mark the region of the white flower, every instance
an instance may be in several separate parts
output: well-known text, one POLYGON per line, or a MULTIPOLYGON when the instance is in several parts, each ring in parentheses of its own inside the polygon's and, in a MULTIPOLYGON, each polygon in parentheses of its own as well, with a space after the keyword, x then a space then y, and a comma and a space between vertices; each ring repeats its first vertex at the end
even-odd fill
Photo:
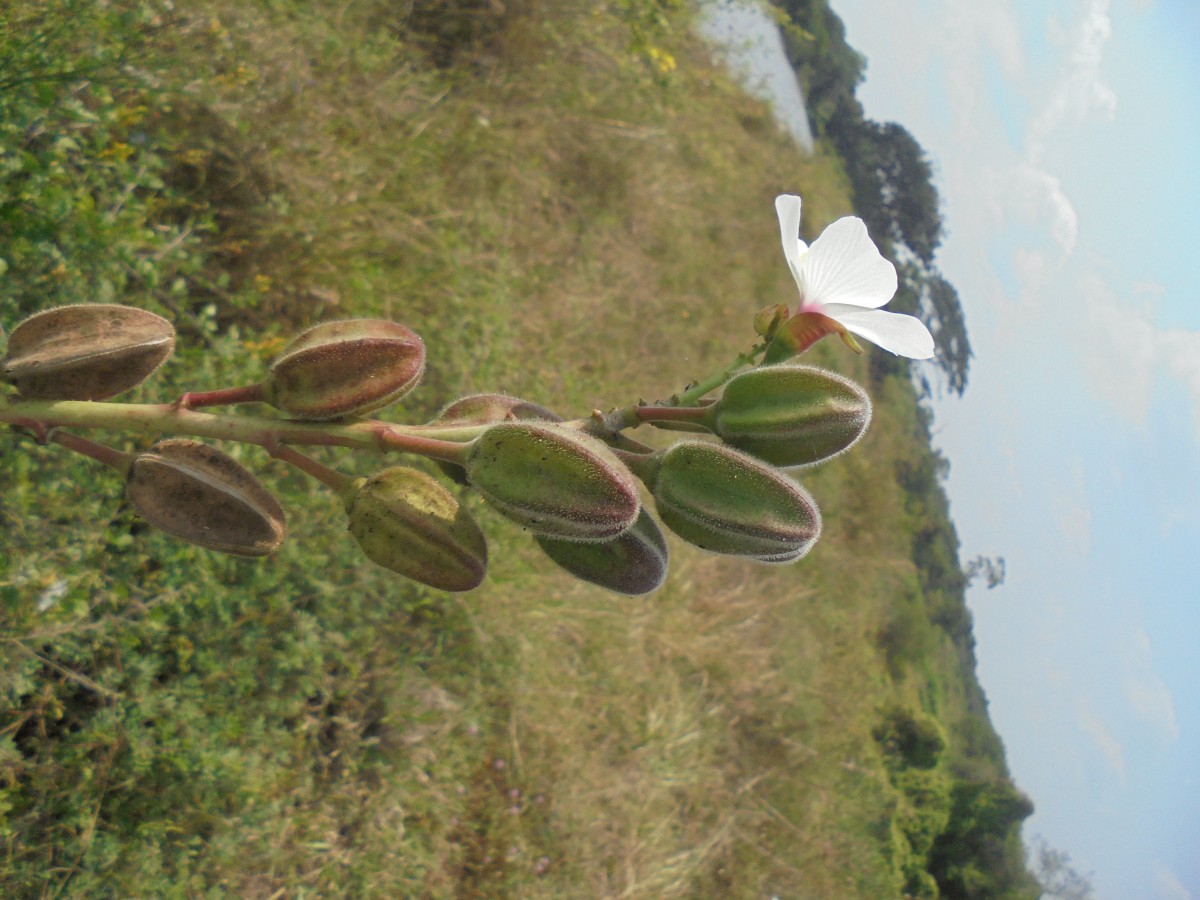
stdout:
POLYGON ((800 291, 801 303, 792 318, 782 324, 800 352, 825 335, 838 333, 854 348, 854 342, 846 332, 860 336, 895 354, 918 359, 931 358, 934 353, 934 341, 927 327, 913 316, 887 312, 879 309, 891 300, 898 288, 895 267, 881 255, 871 240, 861 219, 846 216, 833 223, 808 247, 799 237, 801 198, 794 195, 781 195, 775 199, 785 257, 800 291))

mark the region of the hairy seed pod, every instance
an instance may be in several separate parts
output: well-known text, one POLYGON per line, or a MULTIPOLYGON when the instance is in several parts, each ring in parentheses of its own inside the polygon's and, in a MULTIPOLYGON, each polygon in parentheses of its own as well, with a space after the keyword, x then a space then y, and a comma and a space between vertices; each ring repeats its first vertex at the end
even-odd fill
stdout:
MULTIPOLYGON (((537 404, 504 394, 492 393, 465 396, 449 404, 431 424, 473 426, 516 420, 536 420, 552 422, 560 422, 563 418, 552 411, 537 404)), ((449 477, 459 484, 466 485, 467 481, 465 471, 462 466, 439 460, 438 467, 449 477)))
POLYGON ((357 482, 346 500, 350 531, 366 555, 377 564, 429 586, 448 591, 466 591, 478 587, 486 574, 487 548, 484 536, 474 521, 453 495, 427 473, 405 467, 392 467, 357 482))
POLYGON ((298 335, 271 365, 269 378, 263 386, 263 400, 299 419, 328 420, 368 413, 400 399, 417 385, 424 371, 425 347, 421 338, 405 326, 385 320, 355 319, 319 324, 298 335))
POLYGON ((640 510, 638 487, 631 473, 604 443, 572 429, 548 423, 528 422, 507 422, 493 425, 473 442, 466 462, 467 479, 498 512, 539 534, 568 540, 601 541, 617 537, 633 525, 640 510))
POLYGON ((668 572, 669 558, 667 545, 661 530, 653 518, 643 509, 632 527, 617 538, 601 542, 584 542, 556 539, 538 535, 535 540, 553 561, 577 578, 618 593, 636 595, 649 593, 661 586, 668 572))
POLYGON ((766 562, 791 562, 803 556, 814 545, 821 531, 821 518, 814 500, 802 487, 767 464, 725 445, 696 441, 683 441, 657 454, 646 477, 662 522, 687 542, 713 552, 753 558, 766 562))
POLYGON ((22 398, 34 400, 105 400, 136 387, 152 375, 174 351, 175 331, 171 323, 158 315, 134 307, 112 304, 84 304, 54 308, 25 319, 11 333, 3 366, 4 379, 16 387, 22 398))
POLYGON ((756 368, 737 375, 728 383, 720 399, 707 410, 706 425, 726 443, 777 466, 809 465, 833 458, 853 446, 865 432, 871 420, 872 404, 865 391, 849 378, 812 366, 782 364, 756 368))
POLYGON ((223 451, 203 443, 186 439, 167 439, 159 442, 135 457, 130 466, 126 486, 127 494, 136 511, 151 525, 188 542, 210 549, 235 555, 255 557, 269 554, 281 545, 286 535, 284 512, 275 498, 247 469, 223 451))

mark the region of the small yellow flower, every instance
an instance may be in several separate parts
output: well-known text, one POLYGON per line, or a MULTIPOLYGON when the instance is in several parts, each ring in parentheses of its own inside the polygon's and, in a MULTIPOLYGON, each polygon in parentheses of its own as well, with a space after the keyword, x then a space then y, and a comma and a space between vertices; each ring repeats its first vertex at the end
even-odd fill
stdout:
POLYGON ((121 162, 125 161, 135 152, 133 147, 121 141, 115 141, 99 153, 101 159, 115 159, 121 162))
POLYGON ((662 74, 668 74, 676 70, 677 66, 676 60, 672 54, 657 47, 653 46, 648 49, 648 54, 651 60, 662 74))

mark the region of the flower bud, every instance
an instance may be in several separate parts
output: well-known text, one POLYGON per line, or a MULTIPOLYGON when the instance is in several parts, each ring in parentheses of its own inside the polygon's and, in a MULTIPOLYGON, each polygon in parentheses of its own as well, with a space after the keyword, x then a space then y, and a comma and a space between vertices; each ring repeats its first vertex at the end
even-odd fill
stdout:
POLYGON ((662 522, 684 540, 709 551, 758 559, 765 562, 790 562, 806 554, 820 535, 821 521, 816 503, 801 486, 761 461, 724 445, 697 441, 684 441, 656 454, 647 467, 646 478, 662 522))
POLYGON ((36 314, 22 321, 11 333, 3 366, 4 378, 16 387, 22 398, 34 400, 105 400, 136 387, 157 370, 174 351, 175 329, 166 319, 142 309, 114 304, 84 304, 60 307, 36 314))
POLYGON ((632 527, 617 538, 601 542, 583 542, 536 536, 537 543, 553 561, 577 578, 619 593, 631 595, 645 594, 655 590, 664 582, 668 569, 668 549, 661 530, 653 518, 643 509, 632 527))
POLYGON ((405 467, 392 467, 357 482, 346 501, 350 530, 366 555, 377 564, 429 586, 448 591, 466 591, 478 587, 486 574, 487 548, 484 536, 474 521, 453 495, 427 473, 405 467))
MULTIPOLYGON (((515 420, 539 420, 551 422, 561 422, 563 417, 540 405, 502 394, 494 393, 470 395, 459 399, 446 406, 432 424, 472 426, 515 420)), ((454 481, 463 485, 468 484, 463 466, 438 460, 438 467, 454 481)))
POLYGON ((726 443, 777 466, 810 465, 839 455, 858 441, 870 423, 872 407, 866 392, 854 382, 838 374, 807 365, 776 365, 752 369, 735 376, 727 385, 721 397, 709 410, 705 423, 726 443))
POLYGON ((768 341, 772 340, 780 324, 788 318, 788 307, 783 304, 774 304, 759 311, 754 318, 753 325, 756 332, 768 341))
POLYGON ((466 462, 467 479, 498 512, 539 534, 568 540, 601 541, 617 537, 633 525, 640 510, 638 487, 631 473, 604 443, 575 430, 547 423, 529 422, 507 422, 493 425, 473 442, 466 462))
POLYGON ((212 550, 244 556, 263 556, 277 550, 287 534, 284 513, 277 500, 251 473, 223 451, 200 442, 186 439, 167 439, 159 442, 133 459, 127 478, 126 492, 136 511, 151 525, 184 540, 212 550))
POLYGON ((424 372, 425 348, 421 338, 405 326, 385 320, 355 319, 319 324, 298 335, 271 366, 269 378, 263 386, 263 399, 279 409, 302 419, 325 420, 365 414, 394 402, 414 388, 424 372))

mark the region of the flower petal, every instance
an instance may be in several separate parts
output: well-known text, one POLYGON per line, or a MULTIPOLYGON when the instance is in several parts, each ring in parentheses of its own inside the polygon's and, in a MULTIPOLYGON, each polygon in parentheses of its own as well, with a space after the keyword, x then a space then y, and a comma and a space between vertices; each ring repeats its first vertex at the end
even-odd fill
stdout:
POLYGON ((916 359, 931 358, 934 354, 934 340, 927 327, 918 319, 912 316, 842 304, 824 306, 824 313, 839 322, 848 330, 895 354, 916 359))
POLYGON ((882 256, 870 238, 863 220, 855 217, 844 217, 834 222, 815 240, 802 260, 797 277, 805 307, 816 305, 842 304, 859 307, 877 308, 886 304, 897 291, 897 276, 894 266, 882 256))
POLYGON ((794 195, 781 195, 776 198, 775 203, 780 226, 782 245, 788 265, 798 286, 801 285, 800 264, 807 247, 799 238, 799 230, 801 215, 801 197, 794 195))

